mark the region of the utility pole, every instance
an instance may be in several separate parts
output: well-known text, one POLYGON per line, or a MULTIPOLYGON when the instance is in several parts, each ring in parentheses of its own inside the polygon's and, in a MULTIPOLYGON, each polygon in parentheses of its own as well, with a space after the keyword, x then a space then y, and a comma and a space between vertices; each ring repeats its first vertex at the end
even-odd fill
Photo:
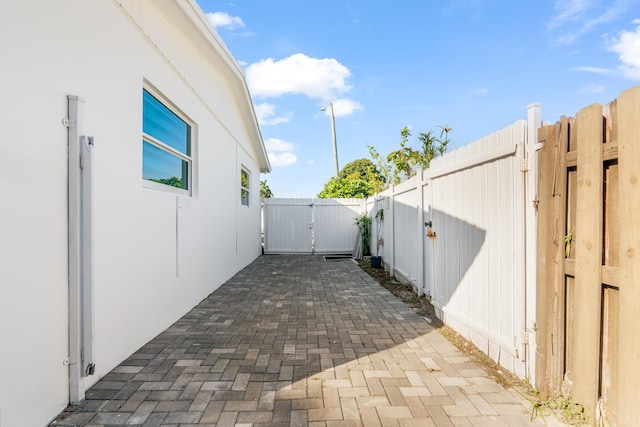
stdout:
MULTIPOLYGON (((334 162, 335 172, 335 176, 338 177, 339 175, 338 157, 337 150, 336 134, 335 125, 335 120, 333 107, 333 103, 330 103, 328 109, 329 107, 329 112, 331 120, 332 140, 333 146, 334 162)), ((327 107, 322 107, 320 111, 326 111, 327 107)))

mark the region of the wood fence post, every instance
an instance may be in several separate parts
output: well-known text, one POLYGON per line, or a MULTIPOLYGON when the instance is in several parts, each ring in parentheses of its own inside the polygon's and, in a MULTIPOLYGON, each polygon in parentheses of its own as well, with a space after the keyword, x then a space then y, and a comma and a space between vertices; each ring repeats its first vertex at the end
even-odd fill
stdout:
POLYGON ((573 315, 572 350, 571 376, 574 387, 574 397, 585 406, 586 411, 590 418, 594 420, 596 399, 598 395, 598 376, 593 374, 599 371, 600 321, 602 282, 601 277, 602 254, 603 170, 602 140, 603 136, 603 110, 601 104, 594 104, 583 109, 576 115, 577 157, 577 187, 576 224, 573 236, 576 242, 575 271, 573 315))
POLYGON ((637 393, 640 374, 640 314, 638 307, 640 300, 640 152, 640 85, 622 93, 618 98, 618 112, 619 176, 619 200, 620 242, 619 247, 621 275, 620 280, 619 317, 619 329, 617 374, 619 385, 617 392, 618 400, 618 425, 636 425, 638 420, 637 393))
POLYGON ((568 149, 570 121, 567 117, 562 117, 555 125, 545 126, 540 129, 539 141, 545 143, 539 153, 537 235, 537 257, 536 318, 537 324, 536 345, 536 386, 542 394, 556 395, 560 393, 564 374, 565 358, 565 273, 565 251, 564 238, 566 227, 566 212, 568 192, 567 180, 566 154, 568 149))
POLYGON ((553 306, 554 297, 553 293, 554 273, 553 263, 557 245, 551 237, 555 218, 555 207, 553 195, 554 155, 557 149, 556 126, 546 126, 540 129, 538 140, 544 144, 539 157, 538 188, 538 218, 537 231, 538 247, 537 258, 538 262, 537 313, 537 353, 536 358, 538 377, 537 375, 535 385, 544 395, 551 390, 552 376, 550 365, 553 354, 554 344, 553 340, 554 332, 552 325, 553 312, 548 308, 553 306))

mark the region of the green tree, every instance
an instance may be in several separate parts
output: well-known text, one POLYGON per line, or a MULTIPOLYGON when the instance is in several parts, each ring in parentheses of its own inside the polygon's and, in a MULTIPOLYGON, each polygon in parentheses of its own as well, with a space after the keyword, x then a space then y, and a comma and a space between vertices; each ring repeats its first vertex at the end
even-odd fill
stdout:
POLYGON ((365 180, 357 178, 350 178, 332 177, 325 185, 322 191, 316 196, 319 198, 367 198, 371 193, 371 187, 365 180))
POLYGON ((344 166, 340 173, 340 178, 357 179, 361 179, 367 182, 370 188, 369 195, 372 195, 384 188, 386 181, 385 177, 371 160, 366 158, 362 158, 353 161, 344 166))
POLYGON ((439 126, 442 130, 439 137, 436 137, 431 129, 426 133, 420 133, 418 139, 421 144, 421 150, 419 153, 419 165, 424 169, 428 169, 432 160, 436 157, 441 156, 446 152, 449 141, 448 134, 453 130, 447 125, 443 126, 439 126))
POLYGON ((371 158, 382 178, 379 182, 375 183, 374 188, 374 194, 383 191, 388 185, 392 183, 393 179, 393 164, 385 157, 381 156, 374 146, 370 145, 367 145, 369 152, 371 158))
POLYGON ((355 177, 362 179, 367 180, 373 179, 382 180, 383 178, 379 171, 370 159, 365 158, 361 158, 353 161, 344 166, 338 175, 342 178, 346 178, 350 176, 355 177))
POLYGON ((267 184, 267 180, 262 180, 264 181, 260 181, 260 194, 261 198, 272 198, 273 194, 270 188, 267 184))
MULTIPOLYGON (((411 133, 408 127, 404 127, 401 131, 401 135, 400 148, 388 154, 386 160, 387 181, 395 185, 401 182, 402 174, 407 180, 415 173, 416 168, 428 169, 432 160, 436 157, 441 156, 446 152, 449 141, 448 133, 453 130, 447 125, 443 126, 439 126, 442 130, 438 138, 431 130, 419 133, 418 140, 420 143, 420 149, 416 150, 409 146, 408 144, 411 133)), ((380 156, 374 148, 369 146, 372 159, 382 168, 380 156)))
POLYGON ((337 198, 348 197, 363 198, 372 195, 381 190, 384 186, 385 178, 378 170, 375 165, 370 159, 362 158, 353 161, 344 166, 339 173, 339 178, 333 177, 327 182, 318 197, 323 198, 337 198))
POLYGON ((437 126, 442 129, 441 134, 440 132, 439 145, 438 150, 440 155, 443 155, 446 151, 449 140, 448 134, 453 130, 451 127, 446 124, 443 126, 437 126), (444 139, 442 138, 444 133, 444 139))
POLYGON ((388 154, 387 159, 390 162, 394 165, 393 175, 392 180, 395 185, 401 181, 400 174, 404 174, 406 179, 409 179, 413 174, 414 166, 420 162, 420 153, 407 145, 411 133, 408 127, 405 126, 401 131, 401 136, 400 149, 399 149, 388 154))
POLYGON ((437 147, 437 140, 435 136, 431 130, 427 131, 429 132, 419 134, 418 139, 421 145, 421 151, 419 152, 418 165, 423 169, 428 169, 431 161, 438 154, 437 147))

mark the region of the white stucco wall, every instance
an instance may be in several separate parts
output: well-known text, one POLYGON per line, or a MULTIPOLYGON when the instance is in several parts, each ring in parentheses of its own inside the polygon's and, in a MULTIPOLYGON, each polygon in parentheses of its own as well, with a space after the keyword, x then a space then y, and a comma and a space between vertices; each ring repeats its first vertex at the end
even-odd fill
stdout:
POLYGON ((86 380, 87 387, 180 317, 260 254, 259 162, 246 125, 223 63, 205 55, 206 51, 189 45, 189 37, 168 22, 153 4, 138 0, 123 3, 108 1, 59 0, 55 2, 11 2, 3 4, 0 16, 0 55, 2 59, 0 119, 2 134, 0 141, 0 325, 0 427, 44 425, 68 404, 68 373, 63 361, 68 354, 67 213, 67 130, 61 123, 67 112, 67 94, 84 97, 84 133, 94 137, 94 225, 95 375, 86 380), (191 197, 142 188, 142 90, 144 80, 152 84, 196 123, 195 186, 191 197), (240 205, 239 173, 242 164, 251 171, 251 207, 240 205), (158 52, 149 39, 165 40, 158 52))

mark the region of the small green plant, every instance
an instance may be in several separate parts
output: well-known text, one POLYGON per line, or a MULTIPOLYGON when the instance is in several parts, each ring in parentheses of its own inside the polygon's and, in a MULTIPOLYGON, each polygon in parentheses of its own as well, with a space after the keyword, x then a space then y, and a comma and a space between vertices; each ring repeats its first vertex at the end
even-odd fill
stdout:
POLYGON ((419 303, 420 301, 420 299, 416 294, 412 295, 406 299, 406 303, 411 305, 415 305, 419 303))
POLYGON ((384 242, 382 235, 381 227, 384 220, 384 210, 385 209, 382 208, 378 209, 374 218, 377 224, 376 231, 377 229, 376 250, 376 256, 378 256, 380 247, 383 246, 384 242))
POLYGON ((370 255, 371 251, 370 249, 371 229, 372 219, 365 213, 355 218, 355 223, 359 229, 362 241, 363 249, 363 255, 370 255))
POLYGON ((564 239, 565 245, 565 258, 569 258, 571 247, 571 242, 574 241, 573 234, 573 230, 569 229, 564 239))
POLYGON ((544 418, 545 414, 552 412, 561 416, 563 421, 573 426, 584 426, 588 425, 589 420, 585 412, 583 405, 574 401, 571 395, 562 395, 554 397, 542 398, 539 392, 531 384, 527 384, 528 394, 533 397, 531 412, 531 421, 538 417, 544 418))

